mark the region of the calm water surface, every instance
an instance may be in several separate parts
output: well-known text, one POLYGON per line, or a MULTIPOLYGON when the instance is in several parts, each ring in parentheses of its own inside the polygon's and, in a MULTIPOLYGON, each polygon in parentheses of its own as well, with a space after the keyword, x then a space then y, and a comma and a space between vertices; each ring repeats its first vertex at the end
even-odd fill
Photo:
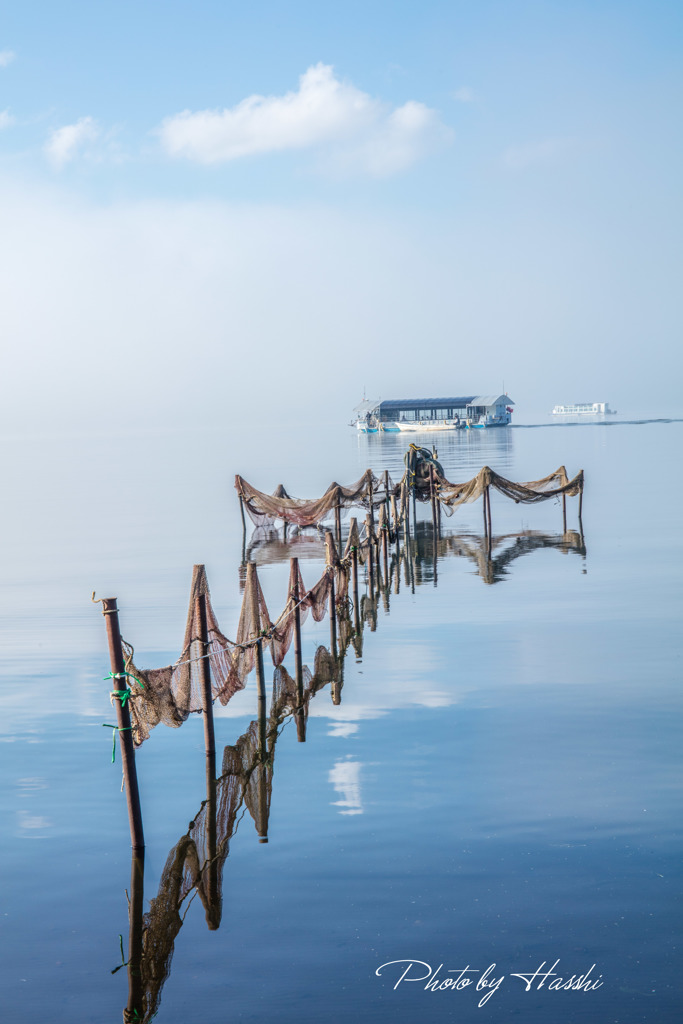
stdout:
MULTIPOLYGON (((148 926, 145 977, 155 979, 157 1021, 399 1021, 528 1021, 543 1024, 665 1024, 680 1020, 681 766, 681 481, 677 466, 683 424, 615 424, 481 431, 433 437, 450 480, 469 480, 485 463, 514 480, 538 479, 561 465, 586 472, 582 539, 578 532, 576 499, 568 499, 569 538, 563 538, 561 505, 519 506, 493 494, 493 559, 484 557, 481 505, 467 506, 445 521, 436 553, 426 506, 413 539, 412 574, 403 570, 363 629, 362 648, 346 652, 340 704, 322 687, 310 701, 305 744, 290 719, 284 723, 274 753, 267 844, 260 843, 250 807, 240 806, 222 873, 220 927, 209 928, 200 895, 174 904, 163 866, 206 800, 202 721, 195 715, 178 731, 159 726, 137 754, 147 848, 141 909, 172 903, 166 925, 148 926), (414 979, 442 965, 437 982, 467 968, 475 981, 494 963, 488 980, 504 980, 480 1008, 488 989, 432 990, 414 979), (588 972, 603 985, 592 991, 554 991, 512 976, 533 974, 543 963, 565 979, 588 972)), ((119 760, 112 766, 107 650, 102 617, 89 595, 119 597, 122 630, 142 667, 167 664, 180 654, 193 563, 206 563, 215 608, 225 634, 236 635, 243 534, 231 479, 237 471, 268 492, 282 481, 292 494, 317 497, 333 479, 350 484, 368 466, 400 476, 406 441, 335 428, 242 438, 214 433, 12 438, 3 443, 3 471, 10 499, 3 506, 2 657, 2 998, 6 1019, 97 1022, 121 1020, 128 993, 127 961, 132 866, 119 760)), ((321 550, 310 537, 291 548, 255 540, 250 547, 273 616, 285 605, 289 554, 298 553, 308 587, 322 572, 321 550)), ((216 715, 218 755, 246 732, 257 710, 252 676, 245 690, 216 715)), ((312 667, 317 646, 329 643, 329 622, 304 625, 304 660, 312 667)))

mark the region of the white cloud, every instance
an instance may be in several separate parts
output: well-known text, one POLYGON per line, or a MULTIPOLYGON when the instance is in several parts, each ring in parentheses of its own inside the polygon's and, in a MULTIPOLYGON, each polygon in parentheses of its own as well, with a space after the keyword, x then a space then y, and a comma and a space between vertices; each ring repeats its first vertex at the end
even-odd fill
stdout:
POLYGON ((0 68, 5 68, 15 60, 16 54, 12 51, 8 50, 0 51, 0 68))
POLYGON ((566 156, 576 147, 576 139, 556 137, 525 145, 508 148, 503 155, 503 162, 512 169, 519 170, 533 165, 554 163, 566 156))
POLYGON ((52 132, 44 148, 47 157, 56 169, 60 169, 67 163, 75 157, 84 144, 97 138, 101 132, 97 123, 92 117, 87 116, 79 119, 76 123, 56 129, 52 132))
POLYGON ((453 94, 453 98, 457 101, 463 103, 473 103, 477 98, 476 93, 468 86, 461 86, 453 94))
POLYGON ((15 119, 9 112, 9 110, 0 111, 0 130, 4 129, 10 126, 14 123, 15 119))
POLYGON ((415 100, 395 109, 335 77, 332 66, 319 64, 309 68, 300 78, 298 91, 279 96, 249 96, 234 107, 222 110, 185 111, 164 120, 158 132, 168 155, 208 164, 226 162, 257 154, 322 147, 345 168, 382 176, 401 170, 449 138, 450 133, 434 111, 415 100))

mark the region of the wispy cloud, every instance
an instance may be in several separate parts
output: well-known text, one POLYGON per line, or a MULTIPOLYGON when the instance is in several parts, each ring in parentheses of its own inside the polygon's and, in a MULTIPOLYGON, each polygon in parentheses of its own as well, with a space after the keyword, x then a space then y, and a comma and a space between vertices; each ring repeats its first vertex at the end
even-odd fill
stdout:
POLYGON ((16 59, 16 55, 13 51, 9 50, 2 50, 0 53, 0 68, 4 68, 8 66, 16 59))
POLYGON ((476 101, 478 97, 477 96, 473 89, 468 86, 460 86, 452 95, 455 100, 462 103, 472 103, 476 101))
POLYGON ((319 149, 346 171, 361 171, 376 176, 386 176, 407 167, 450 138, 450 132, 440 121, 435 111, 414 100, 394 109, 335 76, 332 67, 321 63, 309 68, 300 78, 298 90, 281 96, 249 96, 234 107, 221 110, 185 111, 164 120, 158 131, 164 148, 171 157, 188 159, 207 164, 228 162, 247 156, 292 150, 319 149))
POLYGON ((73 124, 64 126, 52 131, 44 148, 45 153, 48 159, 57 170, 61 169, 77 155, 83 148, 85 144, 98 138, 100 134, 100 129, 96 120, 88 116, 80 119, 73 124))
POLYGON ((8 109, 0 112, 0 130, 4 129, 12 125, 15 121, 14 117, 10 114, 8 109))
POLYGON ((569 138, 555 137, 528 144, 508 148, 503 154, 503 162, 509 167, 516 170, 524 169, 530 166, 542 164, 551 164, 561 160, 575 149, 577 145, 576 139, 569 138))

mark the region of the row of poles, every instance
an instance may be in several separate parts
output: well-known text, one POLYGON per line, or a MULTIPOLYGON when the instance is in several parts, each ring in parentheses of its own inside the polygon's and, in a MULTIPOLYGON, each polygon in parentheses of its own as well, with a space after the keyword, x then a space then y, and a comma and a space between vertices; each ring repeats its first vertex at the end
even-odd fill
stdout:
MULTIPOLYGON (((384 579, 388 578, 389 549, 392 532, 398 550, 402 526, 406 545, 410 537, 410 497, 412 492, 413 520, 417 522, 415 488, 404 482, 400 490, 400 510, 395 491, 390 488, 389 473, 384 471, 385 499, 378 505, 377 532, 375 528, 375 506, 372 482, 369 488, 369 511, 365 519, 369 588, 373 594, 375 574, 379 575, 381 557, 384 579)), ((145 849, 131 722, 128 700, 114 689, 114 695, 132 847, 134 851, 145 849)), ((199 626, 199 636, 194 640, 204 715, 204 734, 207 769, 215 778, 215 737, 208 644, 206 596, 200 593, 196 598, 195 616, 199 626)), ((251 618, 256 625, 255 662, 261 750, 266 751, 266 693, 262 638, 255 564, 248 562, 246 584, 251 597, 251 618)), ((106 625, 112 677, 125 683, 126 673, 116 598, 104 598, 101 603, 106 625)), ((302 662, 300 602, 304 595, 298 593, 298 558, 292 561, 293 577, 295 679, 300 708, 303 704, 303 666, 302 662)), ((441 512, 435 468, 429 465, 429 496, 435 541, 441 534, 441 512)), ((350 560, 355 632, 359 633, 358 549, 351 545, 350 560)), ((331 651, 337 659, 337 598, 333 574, 329 600, 331 651)), ((490 488, 486 487, 483 494, 484 533, 490 555, 492 538, 490 488)), ((332 530, 325 531, 327 565, 333 568, 340 563, 332 530)), ((341 505, 335 506, 335 530, 337 545, 341 549, 341 505)), ((297 734, 301 742, 306 737, 303 713, 297 715, 297 734)), ((566 534, 566 496, 562 494, 563 527, 566 534)), ((358 531, 357 519, 351 518, 349 523, 350 533, 358 531)), ((581 523, 583 491, 579 498, 579 519, 581 523)), ((245 526, 243 502, 240 498, 245 526)))

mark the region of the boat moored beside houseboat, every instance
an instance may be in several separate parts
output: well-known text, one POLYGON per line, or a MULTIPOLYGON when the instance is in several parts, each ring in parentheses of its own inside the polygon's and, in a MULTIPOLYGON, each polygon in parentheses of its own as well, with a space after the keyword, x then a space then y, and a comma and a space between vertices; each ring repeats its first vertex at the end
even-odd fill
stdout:
POLYGON ((416 432, 504 426, 510 424, 514 401, 506 394, 499 395, 397 400, 364 400, 354 410, 354 419, 352 423, 360 431, 366 433, 385 432, 416 432))

